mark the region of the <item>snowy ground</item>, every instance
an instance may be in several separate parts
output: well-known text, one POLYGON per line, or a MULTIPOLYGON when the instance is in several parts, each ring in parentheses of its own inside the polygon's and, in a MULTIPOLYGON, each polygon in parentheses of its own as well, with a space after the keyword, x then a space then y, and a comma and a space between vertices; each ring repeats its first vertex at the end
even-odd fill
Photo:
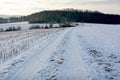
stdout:
MULTIPOLYGON (((10 27, 16 27, 14 28, 20 27, 22 31, 23 30, 27 30, 31 27, 34 26, 38 26, 39 25, 41 27, 49 26, 51 24, 46 24, 42 23, 44 24, 40 23, 41 24, 34 23, 36 24, 32 23, 30 25, 30 23, 26 21, 27 22, 22 22, 10 23, 6 23, 0 24, 0 29, 6 30, 7 29, 10 27)), ((53 27, 58 27, 59 25, 58 24, 54 24, 53 27)))
POLYGON ((60 29, 31 30, 27 30, 12 32, 6 32, 0 33, 0 80, 120 80, 120 33, 119 35, 120 29, 120 25, 114 25, 92 24, 81 24, 77 27, 60 29))

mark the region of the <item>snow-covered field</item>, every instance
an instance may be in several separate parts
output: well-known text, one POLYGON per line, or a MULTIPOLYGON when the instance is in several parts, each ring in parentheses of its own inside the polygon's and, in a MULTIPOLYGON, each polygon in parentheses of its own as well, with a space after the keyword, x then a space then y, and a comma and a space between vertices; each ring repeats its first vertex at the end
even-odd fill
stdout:
MULTIPOLYGON (((61 29, 63 28, 53 29, 44 29, 30 30, 26 30, 11 32, 1 32, 0 35, 0 80, 120 80, 120 33, 119 35, 120 29, 120 25, 113 25, 93 24, 80 24, 80 25, 76 27, 67 28, 61 29)), ((24 26, 26 25, 21 25, 24 26)))
MULTIPOLYGON (((38 23, 34 24, 33 23, 29 24, 28 22, 18 22, 14 23, 10 23, 0 24, 0 29, 6 30, 7 29, 10 27, 16 27, 14 28, 21 27, 22 30, 26 30, 33 26, 38 26, 39 25, 41 27, 49 26, 51 24, 36 24, 38 23)), ((54 24, 53 27, 57 27, 58 25, 59 24, 54 24)))

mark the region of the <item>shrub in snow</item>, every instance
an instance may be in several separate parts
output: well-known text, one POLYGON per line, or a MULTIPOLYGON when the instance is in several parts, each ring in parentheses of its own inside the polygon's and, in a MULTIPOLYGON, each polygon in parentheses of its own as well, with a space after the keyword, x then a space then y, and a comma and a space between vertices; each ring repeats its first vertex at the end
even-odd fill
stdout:
POLYGON ((46 24, 45 29, 51 28, 47 25, 46 24))
POLYGON ((40 26, 38 25, 33 25, 35 26, 32 26, 28 29, 40 29, 40 26))
POLYGON ((69 23, 62 23, 64 24, 59 24, 59 27, 75 27, 75 26, 69 23))
POLYGON ((21 30, 21 27, 17 27, 17 30, 21 30))
POLYGON ((0 31, 1 32, 5 31, 1 28, 0 31))
POLYGON ((18 28, 12 27, 7 28, 5 31, 17 31, 21 30, 21 27, 16 27, 18 28))
POLYGON ((53 28, 53 24, 51 24, 50 23, 49 28, 53 28))

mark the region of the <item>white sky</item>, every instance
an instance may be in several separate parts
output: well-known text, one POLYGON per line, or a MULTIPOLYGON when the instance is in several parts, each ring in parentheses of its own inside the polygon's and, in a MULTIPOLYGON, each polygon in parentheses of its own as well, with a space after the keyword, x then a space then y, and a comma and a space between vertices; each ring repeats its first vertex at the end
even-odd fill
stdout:
POLYGON ((48 0, 50 1, 42 0, 0 0, 0 14, 9 15, 27 15, 32 13, 41 11, 42 10, 51 10, 56 9, 71 8, 86 10, 86 9, 89 10, 97 10, 105 13, 109 13, 120 14, 120 0, 48 0))

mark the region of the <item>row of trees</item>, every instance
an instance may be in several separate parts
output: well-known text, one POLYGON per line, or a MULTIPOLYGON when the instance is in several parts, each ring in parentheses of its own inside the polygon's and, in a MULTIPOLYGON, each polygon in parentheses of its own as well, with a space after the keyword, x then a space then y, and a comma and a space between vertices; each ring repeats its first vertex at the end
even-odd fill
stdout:
POLYGON ((0 23, 7 23, 8 22, 7 19, 3 18, 0 18, 0 23))
POLYGON ((47 25, 43 26, 37 25, 33 25, 28 29, 44 29, 57 28, 61 28, 70 27, 74 27, 80 24, 76 24, 66 23, 62 24, 64 23, 60 24, 57 26, 56 26, 52 24, 47 25))
POLYGON ((26 16, 22 16, 20 17, 16 17, 4 18, 0 18, 0 23, 8 23, 17 22, 28 21, 26 16))

